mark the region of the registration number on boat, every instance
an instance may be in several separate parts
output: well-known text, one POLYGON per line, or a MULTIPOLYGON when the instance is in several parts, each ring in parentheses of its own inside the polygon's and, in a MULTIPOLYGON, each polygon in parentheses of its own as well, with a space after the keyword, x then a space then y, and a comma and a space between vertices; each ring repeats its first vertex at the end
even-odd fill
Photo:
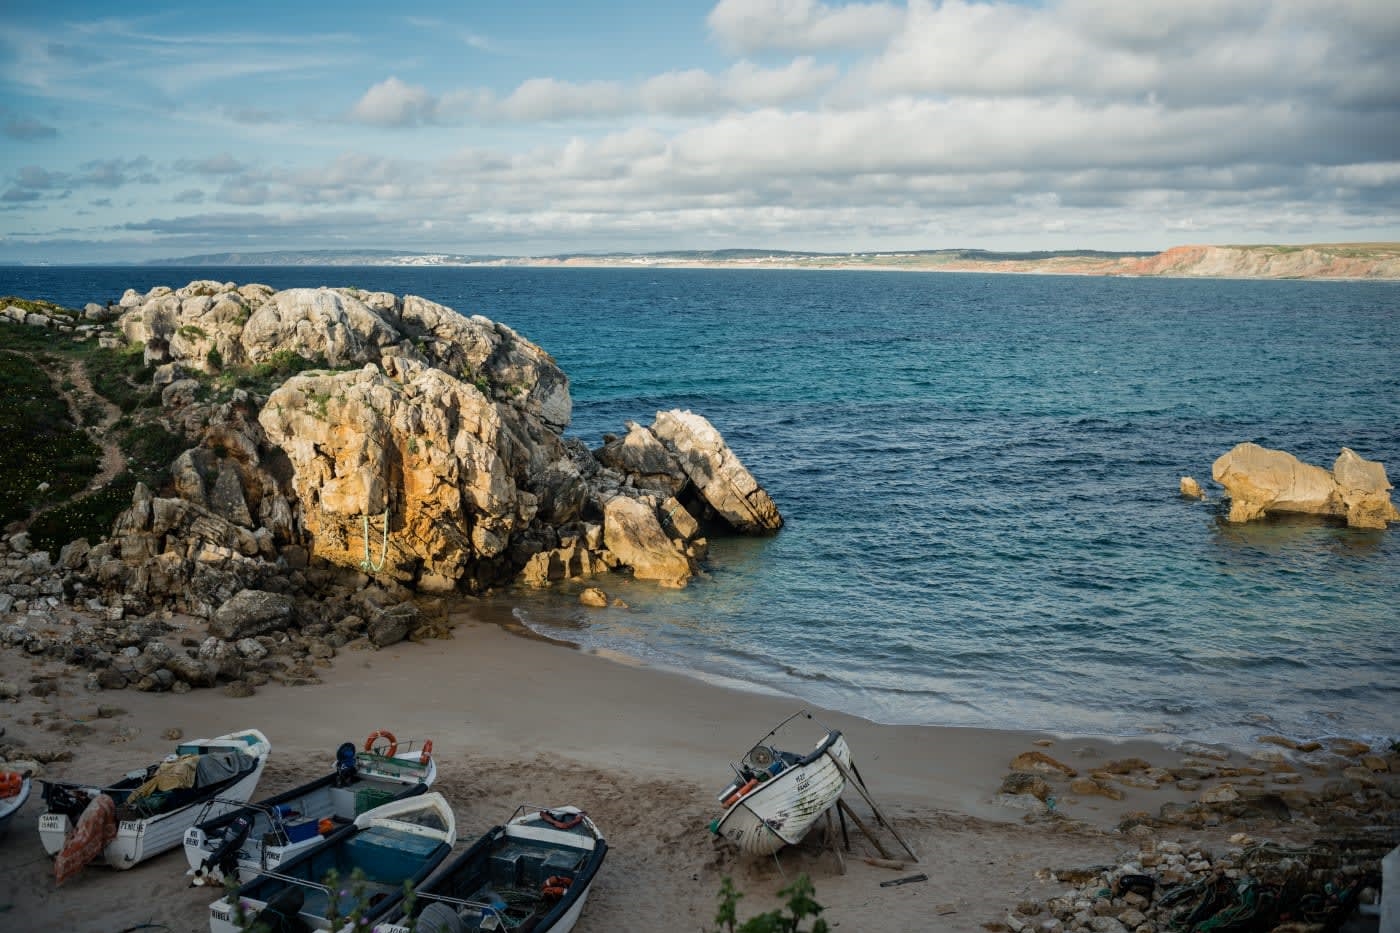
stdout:
POLYGON ((232 923, 232 918, 231 911, 217 906, 210 906, 211 915, 217 920, 227 923, 232 923))
POLYGON ((40 831, 64 831, 67 818, 62 814, 42 814, 39 819, 39 827, 40 831))

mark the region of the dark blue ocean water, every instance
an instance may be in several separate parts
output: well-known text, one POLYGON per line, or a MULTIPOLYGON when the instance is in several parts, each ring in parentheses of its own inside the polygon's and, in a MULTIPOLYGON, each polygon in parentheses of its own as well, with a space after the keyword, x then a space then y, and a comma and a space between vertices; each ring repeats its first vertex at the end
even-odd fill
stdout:
POLYGON ((1400 735, 1400 526, 1378 533, 1307 518, 1225 525, 1210 463, 1245 439, 1330 467, 1343 445, 1400 473, 1400 283, 1267 282, 858 272, 375 268, 139 269, 0 269, 0 292, 75 304, 199 278, 288 286, 347 285, 418 295, 505 322, 552 353, 572 379, 576 434, 592 445, 630 419, 649 424, 657 409, 686 407, 708 416, 776 500, 788 523, 776 538, 715 541, 706 575, 679 593, 613 578, 604 584, 633 608, 600 612, 579 608, 572 590, 502 596, 529 625, 587 646, 721 680, 735 679, 883 721, 1136 733, 1159 730, 1234 739, 1252 733, 1400 735), (1177 496, 1178 477, 1192 474, 1214 493, 1204 505, 1177 496))

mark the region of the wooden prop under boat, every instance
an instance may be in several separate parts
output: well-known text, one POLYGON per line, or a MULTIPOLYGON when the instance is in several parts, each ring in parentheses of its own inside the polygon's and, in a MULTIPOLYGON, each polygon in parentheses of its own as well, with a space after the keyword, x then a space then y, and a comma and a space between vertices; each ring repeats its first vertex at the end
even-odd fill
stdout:
MULTIPOLYGON (((269 798, 209 818, 202 814, 184 834, 184 850, 194 884, 223 884, 229 877, 236 883, 253 878, 257 873, 278 867, 296 853, 319 843, 325 835, 350 823, 357 815, 389 801, 424 793, 435 780, 437 771, 431 742, 398 742, 386 733, 376 732, 366 742, 363 752, 347 741, 337 750, 335 767, 330 773, 269 798), (388 747, 373 744, 382 733, 391 741, 388 747)), ((221 802, 217 798, 204 805, 212 813, 221 802)))
POLYGON ((12 771, 0 771, 0 837, 5 834, 18 811, 23 808, 31 793, 32 781, 30 775, 12 771))
POLYGON ((806 756, 784 751, 762 743, 798 715, 811 716, 804 711, 784 721, 748 752, 737 771, 737 778, 718 796, 725 813, 711 825, 712 832, 729 840, 745 855, 770 855, 784 846, 800 842, 820 816, 837 801, 847 783, 842 769, 851 767, 851 751, 840 731, 829 730, 806 756))
POLYGON ((528 928, 535 933, 568 933, 577 922, 608 847, 601 833, 583 811, 571 806, 550 809, 527 805, 518 807, 505 825, 494 827, 428 881, 415 889, 411 915, 375 926, 375 933, 441 933, 528 928))
POLYGON ((118 869, 129 869, 141 861, 179 845, 186 831, 205 810, 204 804, 217 798, 208 815, 214 816, 243 805, 253 794, 272 748, 267 738, 257 729, 245 729, 215 738, 181 742, 167 759, 127 773, 111 786, 44 781, 43 797, 47 808, 39 818, 39 832, 44 849, 52 856, 62 852, 77 821, 93 798, 103 793, 114 800, 116 816, 116 835, 94 859, 118 869), (175 772, 193 768, 193 784, 162 790, 158 785, 171 783, 175 772))
POLYGON ((334 832, 320 843, 288 859, 275 871, 266 872, 210 905, 210 933, 238 933, 252 920, 276 929, 284 923, 302 930, 347 930, 357 894, 365 901, 359 914, 363 929, 390 914, 401 902, 407 886, 416 887, 443 862, 456 840, 455 816, 442 794, 432 792, 393 801, 357 816, 353 823, 334 832), (335 890, 327 883, 334 873, 335 890))

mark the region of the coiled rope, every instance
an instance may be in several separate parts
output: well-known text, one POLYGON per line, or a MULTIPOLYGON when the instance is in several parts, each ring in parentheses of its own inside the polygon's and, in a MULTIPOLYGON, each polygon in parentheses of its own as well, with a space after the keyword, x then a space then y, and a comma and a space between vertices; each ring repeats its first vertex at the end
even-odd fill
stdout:
POLYGON ((387 558, 387 549, 389 522, 389 510, 386 505, 383 520, 381 551, 381 557, 377 563, 373 562, 371 558, 369 519, 367 512, 362 513, 362 525, 364 545, 364 558, 360 563, 361 569, 374 573, 381 571, 387 558))

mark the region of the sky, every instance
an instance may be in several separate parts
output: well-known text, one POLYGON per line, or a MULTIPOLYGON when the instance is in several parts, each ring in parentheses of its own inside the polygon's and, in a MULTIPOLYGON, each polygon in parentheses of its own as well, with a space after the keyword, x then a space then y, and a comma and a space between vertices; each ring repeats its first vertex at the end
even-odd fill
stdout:
POLYGON ((383 249, 481 255, 737 248, 864 252, 951 248, 1152 250, 1186 244, 1400 241, 1400 3, 1395 0, 920 0, 841 3, 816 0, 541 0, 361 3, 354 0, 219 4, 2 0, 0 25, 0 263, 137 261, 225 251, 383 249))

